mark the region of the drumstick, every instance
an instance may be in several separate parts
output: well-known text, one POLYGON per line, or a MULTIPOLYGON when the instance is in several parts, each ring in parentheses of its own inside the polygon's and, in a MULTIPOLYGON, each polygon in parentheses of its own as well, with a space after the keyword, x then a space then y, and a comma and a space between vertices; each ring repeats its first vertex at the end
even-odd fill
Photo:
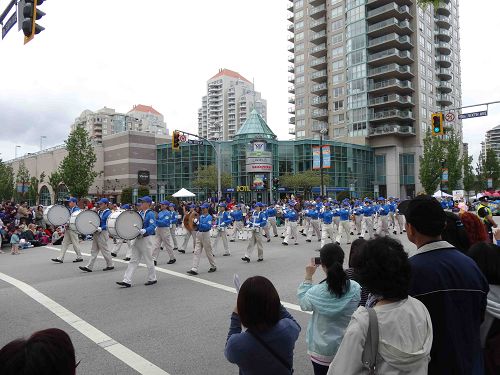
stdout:
POLYGON ((139 233, 140 231, 140 229, 139 229, 137 224, 133 224, 133 225, 138 231, 139 233))

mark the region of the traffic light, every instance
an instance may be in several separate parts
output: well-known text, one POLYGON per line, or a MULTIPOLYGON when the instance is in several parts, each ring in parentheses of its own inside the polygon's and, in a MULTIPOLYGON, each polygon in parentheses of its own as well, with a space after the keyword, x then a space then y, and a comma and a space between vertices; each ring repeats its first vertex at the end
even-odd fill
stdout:
POLYGON ((443 122, 443 114, 441 113, 433 113, 431 117, 432 126, 432 130, 431 132, 433 136, 444 135, 443 122))
POLYGON ((180 132, 175 130, 174 129, 172 136, 172 149, 175 150, 179 150, 180 148, 180 132))
POLYGON ((46 28, 36 24, 36 21, 42 18, 46 14, 37 8, 45 1, 43 0, 24 0, 24 4, 22 10, 23 19, 22 24, 22 29, 25 36, 24 39, 24 44, 26 44, 34 38, 35 34, 38 34, 46 28))

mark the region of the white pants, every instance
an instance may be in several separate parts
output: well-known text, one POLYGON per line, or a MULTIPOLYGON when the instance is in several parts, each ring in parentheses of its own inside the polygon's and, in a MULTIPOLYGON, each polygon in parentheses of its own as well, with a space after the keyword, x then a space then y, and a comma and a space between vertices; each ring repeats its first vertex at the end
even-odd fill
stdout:
POLYGON ((288 231, 289 225, 289 221, 288 219, 284 219, 284 226, 283 230, 282 237, 286 236, 286 235, 288 231))
POLYGON ((350 244, 351 242, 350 229, 350 224, 349 220, 341 220, 340 223, 337 234, 336 241, 336 242, 340 243, 341 235, 342 237, 342 232, 345 232, 347 239, 347 244, 350 244))
POLYGON ((132 248, 132 255, 125 273, 123 281, 126 283, 131 284, 132 282, 132 278, 138 266, 143 258, 146 265, 148 270, 148 276, 147 281, 154 281, 157 279, 156 276, 155 268, 152 256, 153 247, 156 240, 154 235, 144 237, 140 236, 136 239, 132 248))
POLYGON ((288 243, 288 242, 293 236, 295 243, 297 243, 298 239, 298 232, 297 228, 298 226, 296 221, 289 221, 288 224, 285 238, 283 241, 283 242, 288 243))
POLYGON ((303 219, 303 228, 302 233, 305 235, 307 235, 311 227, 311 217, 305 216, 303 219))
POLYGON ((126 244, 126 253, 125 257, 127 258, 131 258, 133 244, 135 240, 127 240, 117 239, 113 249, 112 253, 118 256, 119 253, 123 244, 126 244))
POLYGON ((91 257, 86 267, 92 270, 99 252, 101 252, 106 262, 107 267, 113 267, 113 261, 109 250, 108 249, 108 243, 109 235, 107 231, 103 230, 104 231, 94 233, 93 238, 91 250, 91 257))
POLYGON ((405 216, 401 214, 397 214, 396 217, 399 228, 400 233, 401 232, 405 231, 405 216))
POLYGON ((186 232, 183 244, 182 245, 181 250, 184 250, 184 252, 187 248, 190 237, 192 238, 193 242, 193 250, 194 250, 196 242, 196 231, 190 231, 186 229, 186 232))
POLYGON ((234 221, 233 226, 232 240, 235 241, 236 239, 237 233, 239 233, 239 239, 243 239, 243 221, 234 221))
POLYGON ((173 243, 173 247, 174 249, 178 249, 178 244, 176 236, 176 231, 177 225, 175 224, 171 224, 170 229, 171 236, 173 243))
POLYGON ((379 224, 377 230, 377 235, 382 236, 388 236, 389 234, 388 220, 388 216, 386 215, 380 215, 379 218, 379 224))
POLYGON ((256 245, 258 254, 258 259, 263 259, 263 251, 262 236, 258 227, 256 230, 251 230, 250 236, 249 238, 249 242, 245 255, 245 257, 250 258, 251 254, 252 254, 255 247, 256 245))
POLYGON ((227 237, 227 234, 225 228, 221 229, 217 229, 216 232, 217 232, 213 245, 213 250, 214 254, 217 250, 217 246, 220 238, 222 240, 224 250, 224 254, 230 254, 229 249, 227 237))
POLYGON ((362 223, 362 235, 364 238, 364 232, 368 231, 368 237, 371 238, 373 237, 373 221, 371 216, 363 216, 362 223))
POLYGON ((154 249, 152 255, 153 260, 157 260, 159 255, 160 249, 162 242, 164 248, 167 252, 171 260, 176 258, 173 252, 173 242, 170 228, 166 227, 157 227, 156 232, 154 244, 154 249))
POLYGON ((70 244, 72 244, 75 251, 77 255, 77 259, 82 259, 82 256, 81 251, 79 245, 79 241, 78 234, 72 230, 68 228, 66 231, 63 239, 59 257, 57 258, 64 262, 64 258, 67 250, 70 244))
POLYGON ((334 216, 333 219, 333 223, 336 231, 340 230, 339 229, 340 217, 338 216, 334 216))
POLYGON ((276 221, 276 217, 269 217, 267 223, 267 225, 268 227, 272 227, 274 237, 275 236, 279 235, 278 234, 277 226, 276 221))
POLYGON ((322 223, 322 227, 321 244, 321 248, 324 246, 326 241, 328 241, 328 237, 330 237, 330 242, 334 242, 336 232, 335 227, 333 223, 329 224, 322 223))
POLYGON ((388 214, 389 225, 392 225, 393 229, 395 228, 395 213, 392 211, 391 210, 388 214))
POLYGON ((355 215, 354 220, 355 224, 355 228, 357 232, 358 236, 361 235, 362 227, 362 216, 360 215, 355 215))
POLYGON ((195 251, 193 257, 193 263, 192 270, 197 272, 199 265, 202 252, 204 249, 211 267, 216 267, 215 261, 212 250, 210 239, 210 231, 206 232, 196 232, 196 242, 195 251))
POLYGON ((316 235, 318 240, 320 240, 321 236, 320 229, 320 221, 317 219, 311 219, 310 222, 309 229, 307 233, 307 239, 310 240, 312 239, 313 231, 316 235))

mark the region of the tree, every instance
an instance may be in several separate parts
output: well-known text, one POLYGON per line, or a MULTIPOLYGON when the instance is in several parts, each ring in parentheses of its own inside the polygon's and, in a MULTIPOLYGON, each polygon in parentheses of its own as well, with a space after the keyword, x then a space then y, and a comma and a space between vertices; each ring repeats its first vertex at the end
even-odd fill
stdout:
POLYGON ((448 129, 446 133, 447 139, 443 140, 444 151, 445 157, 444 156, 445 162, 444 166, 448 169, 448 183, 447 181, 448 192, 458 189, 460 185, 460 181, 462 178, 463 164, 463 160, 460 156, 461 140, 455 133, 452 129, 448 129))
MULTIPOLYGON (((309 197, 312 187, 319 186, 321 185, 321 176, 319 171, 308 170, 303 172, 292 174, 288 173, 280 177, 280 185, 285 186, 293 190, 303 189, 305 197, 309 197)), ((330 182, 330 177, 328 174, 324 174, 323 182, 327 186, 330 182)))
POLYGON ((473 158, 472 156, 465 155, 462 159, 463 173, 463 185, 465 192, 468 198, 468 192, 474 189, 475 185, 475 177, 472 166, 473 158))
POLYGON ((139 186, 138 191, 138 196, 139 198, 145 196, 149 195, 150 191, 148 187, 144 186, 139 186))
POLYGON ((492 178, 492 188, 497 188, 500 176, 500 164, 497 158, 494 150, 488 148, 485 155, 481 152, 478 163, 477 167, 478 177, 478 186, 479 190, 487 188, 487 183, 488 179, 492 178))
POLYGON ((420 164, 419 177, 422 185, 426 193, 431 195, 436 191, 439 184, 442 171, 442 163, 444 160, 445 153, 442 140, 437 137, 432 136, 430 130, 428 130, 423 141, 424 145, 423 150, 423 154, 420 158, 420 164))
POLYGON ((127 187, 122 189, 121 200, 122 203, 132 203, 132 196, 133 190, 131 187, 127 187))
POLYGON ((63 160, 60 166, 60 172, 62 180, 68 188, 70 195, 81 198, 87 195, 90 187, 98 174, 94 170, 94 165, 96 161, 96 157, 91 140, 86 130, 81 126, 77 126, 70 134, 65 142, 66 148, 68 154, 63 160))
POLYGON ((38 200, 39 194, 38 195, 39 189, 39 184, 43 182, 45 177, 45 172, 42 172, 39 178, 32 176, 30 179, 30 185, 28 189, 28 194, 30 202, 35 203, 33 204, 38 204, 38 200))
POLYGON ((28 188, 30 180, 30 175, 28 170, 25 165, 24 160, 21 160, 19 164, 19 168, 17 172, 16 179, 17 184, 22 186, 21 187, 20 198, 21 196, 24 200, 27 190, 28 192, 28 188))
POLYGON ((58 187, 62 181, 62 177, 60 171, 56 170, 57 171, 52 172, 50 176, 48 178, 48 182, 52 189, 55 195, 57 192, 58 187))
POLYGON ((14 189, 14 175, 12 167, 10 165, 6 165, 0 158, 0 201, 9 200, 13 197, 14 189))
MULTIPOLYGON (((195 177, 193 181, 193 186, 211 191, 217 191, 217 170, 215 165, 210 165, 206 166, 201 166, 195 173, 195 177)), ((221 172, 221 189, 225 189, 232 186, 232 178, 230 174, 226 172, 221 172)))

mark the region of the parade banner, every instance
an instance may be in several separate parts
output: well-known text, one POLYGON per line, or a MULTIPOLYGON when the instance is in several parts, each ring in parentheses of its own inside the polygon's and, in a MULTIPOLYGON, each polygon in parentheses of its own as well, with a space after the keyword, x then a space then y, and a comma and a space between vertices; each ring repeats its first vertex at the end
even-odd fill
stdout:
POLYGON ((323 168, 331 168, 331 158, 330 147, 329 145, 325 145, 323 146, 322 147, 322 152, 323 164, 323 168))
POLYGON ((442 182, 448 182, 448 170, 447 168, 443 168, 442 171, 442 182))
POLYGON ((313 169, 320 169, 320 147, 318 146, 314 146, 312 147, 313 159, 313 169))

